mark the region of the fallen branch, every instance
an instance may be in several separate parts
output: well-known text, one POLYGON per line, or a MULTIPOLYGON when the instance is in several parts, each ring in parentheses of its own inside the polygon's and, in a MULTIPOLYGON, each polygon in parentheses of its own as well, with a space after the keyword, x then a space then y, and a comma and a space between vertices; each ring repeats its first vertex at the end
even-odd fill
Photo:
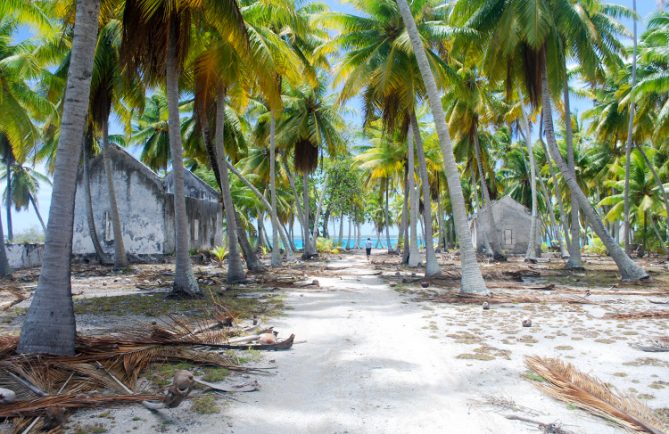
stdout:
POLYGON ((515 420, 524 422, 529 423, 536 426, 541 429, 543 433, 548 434, 571 434, 571 432, 562 429, 559 424, 553 423, 545 424, 545 423, 520 416, 512 415, 506 415, 505 418, 511 420, 515 420))
POLYGON ((630 320, 643 319, 669 319, 669 310, 661 310, 657 311, 643 311, 620 313, 609 313, 604 316, 604 319, 630 320))
POLYGON ((152 394, 120 395, 94 395, 69 394, 65 395, 48 396, 26 401, 19 401, 9 404, 0 407, 0 417, 13 417, 40 416, 45 414, 49 409, 60 408, 88 408, 109 405, 116 405, 134 403, 144 401, 161 400, 163 396, 152 394))
POLYGON ((637 343, 630 345, 633 347, 645 352, 669 352, 669 337, 660 337, 655 339, 652 339, 644 343, 637 343))
POLYGON ((259 390, 259 386, 258 382, 254 380, 255 381, 234 385, 229 386, 223 385, 217 385, 197 379, 193 379, 195 383, 216 391, 228 393, 235 392, 250 392, 259 390))

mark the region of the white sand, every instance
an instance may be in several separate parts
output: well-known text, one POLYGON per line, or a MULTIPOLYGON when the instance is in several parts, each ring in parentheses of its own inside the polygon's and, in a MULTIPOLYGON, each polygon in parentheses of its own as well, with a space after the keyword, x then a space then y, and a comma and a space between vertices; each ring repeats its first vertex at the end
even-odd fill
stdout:
POLYGON ((537 433, 536 426, 506 419, 504 415, 515 414, 548 423, 557 421, 566 430, 578 433, 621 433, 626 432, 606 422, 548 397, 525 379, 524 355, 558 356, 573 363, 580 369, 616 386, 620 390, 654 395, 647 403, 653 407, 669 407, 669 387, 650 388, 654 382, 669 381, 669 354, 643 353, 630 347, 629 342, 640 337, 632 333, 667 334, 667 321, 641 321, 621 322, 598 320, 605 312, 601 307, 558 305, 495 306, 485 313, 479 306, 440 305, 413 301, 413 295, 401 295, 375 276, 362 257, 349 255, 336 264, 353 266, 341 271, 341 277, 319 278, 321 289, 287 293, 285 316, 272 322, 284 337, 294 332, 298 341, 307 340, 290 351, 266 354, 264 365, 274 360, 278 368, 275 375, 258 377, 262 389, 257 392, 234 395, 234 399, 221 400, 222 414, 199 416, 189 410, 189 404, 165 413, 168 419, 162 419, 140 407, 116 410, 111 426, 101 419, 87 420, 94 412, 79 413, 75 418, 81 423, 104 422, 112 432, 140 432, 259 433, 537 433), (457 358, 461 354, 474 354, 482 343, 494 348, 483 351, 497 358, 488 361, 457 358), (482 403, 489 397, 509 400, 524 410, 519 412, 482 403), (623 364, 650 356, 666 366, 628 366, 623 364), (529 316, 535 321, 531 329, 521 327, 521 320, 529 316), (462 340, 462 332, 471 332, 473 341, 462 340))

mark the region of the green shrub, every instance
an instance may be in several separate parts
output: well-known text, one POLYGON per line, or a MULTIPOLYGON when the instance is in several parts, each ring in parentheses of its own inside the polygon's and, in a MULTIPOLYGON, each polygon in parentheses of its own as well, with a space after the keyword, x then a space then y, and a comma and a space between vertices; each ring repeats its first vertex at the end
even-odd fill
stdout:
POLYGON ((226 247, 221 245, 222 246, 218 246, 211 250, 211 252, 216 258, 219 262, 221 262, 226 258, 228 253, 226 247))

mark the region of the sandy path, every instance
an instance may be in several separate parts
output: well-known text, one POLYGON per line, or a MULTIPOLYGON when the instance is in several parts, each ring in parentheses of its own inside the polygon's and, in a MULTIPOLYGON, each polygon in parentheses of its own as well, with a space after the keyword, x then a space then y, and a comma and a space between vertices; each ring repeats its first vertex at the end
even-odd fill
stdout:
POLYGON ((296 333, 298 340, 307 340, 290 351, 271 355, 278 365, 278 375, 261 379, 262 391, 237 397, 240 401, 234 402, 224 408, 228 424, 233 433, 384 433, 427 432, 478 433, 525 432, 523 427, 471 404, 469 391, 477 379, 448 370, 446 360, 453 357, 453 350, 433 339, 422 328, 425 313, 420 304, 406 302, 369 269, 362 256, 350 256, 338 264, 353 266, 342 271, 341 278, 319 278, 322 292, 289 293, 286 302, 288 309, 286 316, 276 323, 277 329, 296 333))

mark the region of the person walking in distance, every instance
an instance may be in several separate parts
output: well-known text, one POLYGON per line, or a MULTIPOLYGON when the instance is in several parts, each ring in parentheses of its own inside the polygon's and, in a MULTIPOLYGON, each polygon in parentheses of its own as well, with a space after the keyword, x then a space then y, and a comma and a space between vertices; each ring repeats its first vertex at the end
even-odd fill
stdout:
POLYGON ((366 245, 365 244, 366 252, 366 257, 369 262, 370 258, 372 247, 372 242, 371 238, 367 238, 366 245))

